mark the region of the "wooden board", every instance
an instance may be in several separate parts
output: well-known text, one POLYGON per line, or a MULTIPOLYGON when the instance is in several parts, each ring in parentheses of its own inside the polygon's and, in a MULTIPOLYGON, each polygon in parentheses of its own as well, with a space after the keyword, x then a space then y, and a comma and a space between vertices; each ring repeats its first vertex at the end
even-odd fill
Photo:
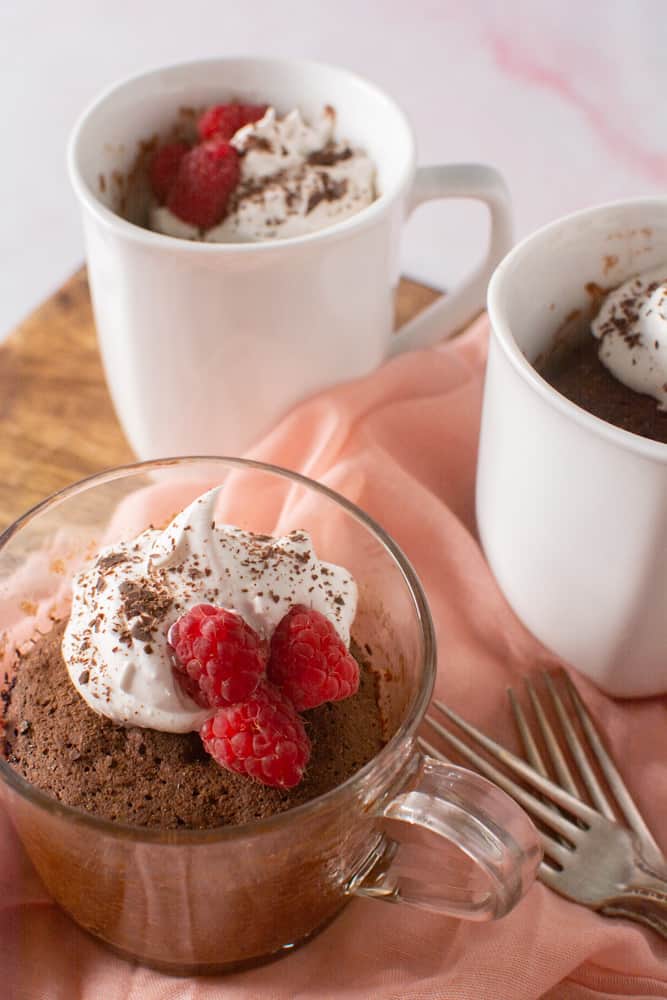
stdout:
MULTIPOLYGON (((97 345, 85 269, 74 274, 62 288, 32 313, 0 347, 0 531, 27 509, 59 488, 104 468, 133 461, 133 455, 115 415, 104 378, 97 345)), ((437 298, 437 291, 405 279, 401 282, 397 302, 397 326, 413 316, 437 298)))

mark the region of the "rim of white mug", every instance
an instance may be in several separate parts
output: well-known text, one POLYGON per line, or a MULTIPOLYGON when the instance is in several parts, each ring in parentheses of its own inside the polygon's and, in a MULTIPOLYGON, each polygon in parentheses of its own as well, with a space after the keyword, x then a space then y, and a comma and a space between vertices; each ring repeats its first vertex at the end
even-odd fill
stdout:
POLYGON ((635 198, 614 200, 568 214, 534 231, 515 246, 497 267, 490 281, 487 294, 487 306, 492 334, 515 370, 544 401, 587 430, 626 450, 632 451, 646 458, 667 464, 667 445, 644 437, 616 426, 590 413, 561 394, 542 377, 524 355, 515 339, 505 312, 504 299, 504 285, 512 271, 519 266, 522 257, 531 252, 531 245, 574 223, 624 207, 647 209, 658 207, 664 212, 667 208, 667 199, 656 196, 641 196, 635 198))
POLYGON ((161 248, 189 253, 216 255, 276 253, 318 241, 344 238, 354 231, 363 229, 373 224, 376 220, 409 184, 416 170, 416 143, 414 130, 407 115, 398 103, 383 90, 364 76, 346 68, 315 60, 241 55, 181 61, 159 66, 133 74, 113 83, 92 100, 79 116, 71 132, 67 148, 67 163, 70 180, 78 198, 101 223, 131 240, 161 248), (389 104, 404 124, 407 139, 410 145, 404 169, 388 191, 381 191, 372 203, 348 218, 311 233, 272 241, 267 240, 254 243, 209 243, 170 236, 147 229, 125 219, 103 204, 84 179, 78 161, 83 132, 88 122, 100 107, 122 89, 141 80, 166 72, 204 65, 219 66, 225 63, 254 63, 274 66, 287 65, 302 67, 305 72, 325 70, 347 77, 372 91, 377 98, 389 104))

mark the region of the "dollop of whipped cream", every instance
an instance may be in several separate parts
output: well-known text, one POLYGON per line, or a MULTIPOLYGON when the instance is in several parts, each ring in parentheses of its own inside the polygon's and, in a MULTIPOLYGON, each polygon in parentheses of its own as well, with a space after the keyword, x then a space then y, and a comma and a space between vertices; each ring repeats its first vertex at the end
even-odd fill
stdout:
POLYGON ((210 603, 236 611, 267 640, 292 605, 301 603, 328 616, 347 646, 356 611, 357 589, 353 578, 344 568, 317 560, 309 534, 296 530, 282 537, 255 534, 227 524, 215 524, 214 515, 219 489, 211 490, 179 513, 164 530, 148 529, 133 540, 102 549, 93 564, 73 580, 72 609, 61 648, 73 685, 92 709, 118 723, 177 733, 198 730, 212 712, 197 705, 184 693, 174 676, 167 638, 168 628, 187 610, 198 603, 210 603))
POLYGON ((229 210, 221 223, 203 232, 178 218, 165 206, 153 206, 150 215, 151 228, 166 235, 210 242, 254 242, 306 235, 349 217, 368 205, 375 199, 375 166, 367 154, 335 139, 336 114, 332 107, 326 106, 319 117, 311 124, 305 122, 297 108, 280 118, 274 107, 269 107, 261 119, 238 130, 231 141, 241 156, 241 181, 231 198, 229 210))
POLYGON ((660 409, 667 409, 667 264, 637 275, 608 294, 591 325, 593 335, 600 340, 599 359, 617 380, 636 392, 652 396, 657 400, 660 409))
POLYGON ((336 116, 334 109, 329 106, 325 107, 320 117, 312 124, 306 124, 297 108, 280 119, 274 107, 270 106, 262 118, 239 129, 230 142, 244 158, 243 163, 244 180, 259 180, 299 166, 312 154, 333 143, 336 116))

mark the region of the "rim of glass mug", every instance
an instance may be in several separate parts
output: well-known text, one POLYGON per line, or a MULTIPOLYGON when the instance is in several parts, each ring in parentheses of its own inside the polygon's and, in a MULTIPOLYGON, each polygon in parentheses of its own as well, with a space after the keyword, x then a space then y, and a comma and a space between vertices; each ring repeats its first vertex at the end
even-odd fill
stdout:
POLYGON ((416 145, 414 131, 406 114, 397 102, 367 78, 348 69, 315 60, 244 56, 182 61, 160 66, 131 75, 113 84, 91 101, 76 121, 68 143, 67 152, 68 172, 76 194, 101 223, 122 234, 126 238, 157 247, 191 253, 216 255, 279 252, 319 240, 333 240, 344 237, 353 230, 360 230, 369 227, 396 196, 407 188, 416 170, 416 145), (178 238, 155 232, 130 222, 104 205, 85 181, 80 163, 80 148, 86 137, 86 129, 95 113, 107 103, 137 83, 163 73, 184 71, 192 67, 246 66, 252 63, 261 64, 268 69, 287 66, 301 68, 306 72, 319 71, 334 73, 363 88, 392 110, 401 126, 406 153, 405 162, 390 189, 381 191, 372 203, 346 219, 309 234, 272 241, 266 240, 254 243, 209 243, 178 238))
POLYGON ((487 305, 492 334, 515 370, 544 401, 584 428, 618 446, 658 462, 667 463, 667 444, 654 441, 613 425, 581 408, 553 388, 537 371, 521 351, 513 335, 504 304, 504 285, 514 271, 520 267, 524 259, 535 252, 538 244, 540 250, 566 228, 599 215, 625 208, 629 210, 636 208, 647 209, 658 208, 667 214, 667 199, 653 196, 611 201, 571 213, 538 229, 516 245, 497 267, 489 283, 487 305))
POLYGON ((165 841, 165 830, 106 820, 60 802, 25 779, 0 755, 0 778, 23 797, 47 811, 79 824, 89 825, 116 838, 148 842, 160 842, 166 846, 212 842, 271 832, 303 816, 325 810, 339 797, 343 798, 350 789, 363 784, 366 777, 382 759, 392 755, 395 747, 414 735, 430 701, 436 674, 436 637, 429 606, 421 584, 409 561, 400 548, 378 523, 353 503, 337 492, 300 474, 268 463, 225 456, 189 456, 161 459, 118 466, 87 477, 56 492, 29 509, 0 534, 0 552, 21 527, 39 515, 92 486, 110 482, 130 472, 149 472, 159 467, 209 462, 223 462, 230 466, 274 474, 311 489, 339 505, 374 535, 395 562, 410 592, 424 641, 421 684, 414 692, 403 722, 381 750, 358 771, 341 784, 320 796, 284 812, 243 824, 205 829, 173 829, 165 841))

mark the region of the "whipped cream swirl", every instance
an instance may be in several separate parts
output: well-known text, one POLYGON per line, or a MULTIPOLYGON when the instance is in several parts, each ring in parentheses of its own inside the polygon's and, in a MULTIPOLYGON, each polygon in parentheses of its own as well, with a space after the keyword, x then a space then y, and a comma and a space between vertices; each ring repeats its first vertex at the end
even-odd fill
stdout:
POLYGON ((617 380, 636 392, 652 396, 657 400, 660 409, 667 409, 667 265, 643 273, 629 280, 607 295, 600 310, 591 325, 593 335, 600 340, 599 359, 617 380))
POLYGON ((375 200, 375 165, 365 153, 335 139, 336 114, 328 105, 312 124, 306 123, 297 108, 280 118, 273 107, 269 107, 261 119, 238 130, 231 141, 241 155, 241 181, 231 199, 228 213, 218 225, 204 231, 181 220, 164 206, 153 206, 150 216, 151 228, 166 235, 210 242, 254 242, 306 235, 348 218, 375 200))
POLYGON ((192 606, 205 602, 235 610, 267 640, 292 604, 305 604, 330 618, 344 642, 349 645, 351 626, 356 612, 357 592, 355 581, 344 568, 317 560, 308 533, 296 530, 281 538, 255 534, 213 520, 219 489, 205 494, 185 509, 162 531, 149 528, 133 540, 102 549, 93 565, 74 578, 71 615, 63 639, 63 654, 72 683, 91 708, 118 723, 177 733, 197 730, 212 712, 196 705, 182 690, 173 673, 167 637, 169 626, 192 606))

